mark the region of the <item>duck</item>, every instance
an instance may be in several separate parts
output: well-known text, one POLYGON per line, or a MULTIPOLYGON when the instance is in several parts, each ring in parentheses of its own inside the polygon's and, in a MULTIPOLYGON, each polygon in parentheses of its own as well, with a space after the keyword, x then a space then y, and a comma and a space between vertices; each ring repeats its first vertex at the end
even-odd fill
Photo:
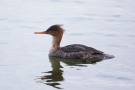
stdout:
POLYGON ((62 25, 56 24, 51 26, 45 31, 39 32, 33 32, 36 34, 46 34, 51 35, 53 40, 52 39, 52 43, 51 48, 49 52, 49 56, 57 57, 61 58, 72 59, 82 59, 84 60, 93 58, 102 59, 110 59, 115 57, 112 55, 106 54, 103 52, 94 48, 84 45, 80 44, 73 44, 61 47, 60 45, 63 35, 65 31, 62 27, 62 25))

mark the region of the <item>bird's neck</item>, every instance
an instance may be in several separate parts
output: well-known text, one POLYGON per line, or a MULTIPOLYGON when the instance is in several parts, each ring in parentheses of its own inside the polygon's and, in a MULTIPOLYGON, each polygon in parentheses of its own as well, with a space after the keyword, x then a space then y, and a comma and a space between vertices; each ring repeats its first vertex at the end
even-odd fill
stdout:
POLYGON ((52 45, 51 49, 56 50, 60 48, 60 44, 62 37, 62 35, 60 36, 56 37, 58 36, 54 37, 53 38, 52 45))

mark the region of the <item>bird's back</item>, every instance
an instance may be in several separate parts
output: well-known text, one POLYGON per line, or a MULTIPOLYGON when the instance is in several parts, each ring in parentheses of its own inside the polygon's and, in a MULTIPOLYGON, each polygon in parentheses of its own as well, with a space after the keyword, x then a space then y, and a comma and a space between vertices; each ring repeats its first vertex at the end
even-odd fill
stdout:
POLYGON ((54 56, 58 57, 67 58, 82 59, 95 58, 93 57, 99 56, 103 56, 104 53, 91 47, 85 46, 86 45, 76 44, 71 44, 73 45, 69 45, 62 47, 59 49, 55 51, 51 51, 50 56, 54 56))

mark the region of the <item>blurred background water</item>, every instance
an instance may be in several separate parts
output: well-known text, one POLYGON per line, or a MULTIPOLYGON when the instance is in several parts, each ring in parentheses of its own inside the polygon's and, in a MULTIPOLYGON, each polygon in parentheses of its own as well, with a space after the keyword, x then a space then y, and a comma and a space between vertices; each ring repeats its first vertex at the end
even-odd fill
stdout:
POLYGON ((135 52, 135 0, 73 0, 11 0, 0 0, 0 63, 0 89, 3 90, 54 90, 58 89, 71 90, 77 89, 78 90, 117 90, 135 90, 135 62, 134 64, 135 56, 134 54, 135 52), (93 64, 92 65, 90 61, 88 64, 83 64, 76 65, 74 62, 70 63, 64 60, 56 59, 49 59, 48 54, 49 49, 51 44, 51 36, 45 35, 34 35, 34 31, 43 31, 53 24, 63 24, 63 27, 66 31, 62 41, 61 46, 63 46, 76 43, 90 46, 105 52, 106 53, 114 55, 115 57, 114 59, 104 60, 104 61, 93 64))

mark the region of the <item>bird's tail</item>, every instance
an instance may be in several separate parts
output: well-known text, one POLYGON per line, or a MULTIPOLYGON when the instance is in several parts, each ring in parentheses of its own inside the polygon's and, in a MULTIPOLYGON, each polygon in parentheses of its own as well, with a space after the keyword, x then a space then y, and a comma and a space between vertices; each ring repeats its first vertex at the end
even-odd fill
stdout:
POLYGON ((115 56, 107 54, 95 54, 97 55, 93 55, 92 58, 95 58, 103 60, 107 59, 111 59, 115 57, 115 56))
POLYGON ((103 59, 111 59, 115 57, 115 56, 107 54, 103 54, 103 59))

